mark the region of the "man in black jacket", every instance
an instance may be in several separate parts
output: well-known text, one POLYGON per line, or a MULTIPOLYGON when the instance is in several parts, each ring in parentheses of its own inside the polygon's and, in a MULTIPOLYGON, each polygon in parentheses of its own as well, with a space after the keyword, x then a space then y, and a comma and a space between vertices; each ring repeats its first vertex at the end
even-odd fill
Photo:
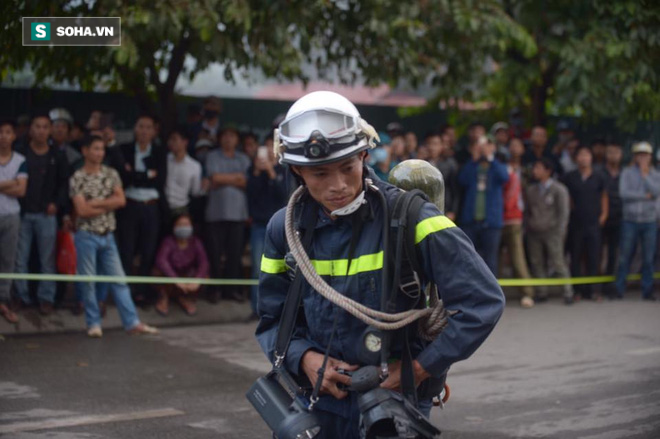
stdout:
MULTIPOLYGON (((63 151, 48 144, 52 126, 51 121, 47 115, 38 115, 33 117, 30 125, 29 140, 23 148, 17 151, 26 157, 29 178, 25 196, 21 201, 21 223, 15 273, 27 273, 29 260, 33 241, 36 243, 39 257, 39 271, 44 274, 55 274, 55 264, 56 236, 58 225, 57 218, 68 218, 67 211, 70 207, 67 199, 69 170, 67 159, 63 151)), ((44 315, 52 314, 56 291, 55 282, 39 282, 38 295, 40 312, 44 315)), ((28 289, 27 280, 17 280, 15 286, 17 295, 22 303, 28 305, 32 303, 28 289)))
MULTIPOLYGON (((140 254, 140 266, 137 275, 146 276, 151 272, 158 243, 161 214, 161 206, 165 199, 163 195, 167 168, 166 151, 154 143, 156 128, 154 119, 146 114, 137 119, 134 129, 135 141, 120 146, 125 165, 120 172, 127 202, 125 207, 120 213, 118 220, 119 249, 124 271, 129 275, 133 272, 132 268, 133 260, 136 254, 140 254)), ((144 300, 145 289, 136 293, 136 301, 144 300)))
MULTIPOLYGON (((261 262, 267 225, 272 216, 280 209, 285 206, 288 198, 286 179, 286 168, 278 163, 274 155, 274 149, 260 146, 252 165, 248 170, 247 189, 248 208, 252 224, 250 239, 252 262, 252 278, 258 278, 261 270, 261 262)), ((251 302, 253 317, 257 317, 258 286, 251 286, 251 302)))

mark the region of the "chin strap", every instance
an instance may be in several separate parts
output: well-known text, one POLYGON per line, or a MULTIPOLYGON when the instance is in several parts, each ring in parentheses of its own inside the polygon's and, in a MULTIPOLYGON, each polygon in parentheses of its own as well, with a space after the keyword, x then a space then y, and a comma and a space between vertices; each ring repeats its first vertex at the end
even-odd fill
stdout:
POLYGON ((345 206, 339 209, 337 209, 331 212, 331 215, 336 216, 346 216, 350 215, 354 213, 364 204, 366 204, 365 195, 364 189, 352 202, 345 206))

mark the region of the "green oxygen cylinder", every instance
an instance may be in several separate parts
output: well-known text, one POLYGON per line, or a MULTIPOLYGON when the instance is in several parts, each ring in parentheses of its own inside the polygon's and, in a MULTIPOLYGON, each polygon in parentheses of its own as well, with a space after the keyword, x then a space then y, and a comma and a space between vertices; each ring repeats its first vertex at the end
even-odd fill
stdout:
POLYGON ((406 191, 418 189, 425 193, 434 204, 444 213, 445 209, 445 188, 444 179, 441 172, 435 167, 426 161, 415 159, 410 159, 397 164, 390 172, 388 178, 388 182, 406 191))

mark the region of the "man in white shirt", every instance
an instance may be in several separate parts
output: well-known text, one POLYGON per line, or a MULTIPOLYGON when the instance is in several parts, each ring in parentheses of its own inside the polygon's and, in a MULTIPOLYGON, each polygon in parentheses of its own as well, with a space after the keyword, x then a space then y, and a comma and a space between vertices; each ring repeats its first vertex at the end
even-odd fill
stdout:
MULTIPOLYGON (((2 246, 0 253, 0 273, 13 273, 20 227, 20 206, 17 199, 25 195, 28 177, 27 164, 24 156, 12 150, 12 144, 16 137, 13 122, 4 121, 0 123, 0 242, 2 246)), ((18 323, 18 316, 7 306, 10 299, 11 280, 0 280, 0 315, 10 323, 18 323)))
POLYGON ((168 139, 168 148, 170 152, 167 157, 167 177, 165 187, 165 194, 172 218, 188 211, 191 197, 202 195, 204 191, 202 187, 202 168, 199 162, 194 159, 187 154, 187 148, 189 140, 188 135, 184 129, 177 128, 170 133, 168 139))

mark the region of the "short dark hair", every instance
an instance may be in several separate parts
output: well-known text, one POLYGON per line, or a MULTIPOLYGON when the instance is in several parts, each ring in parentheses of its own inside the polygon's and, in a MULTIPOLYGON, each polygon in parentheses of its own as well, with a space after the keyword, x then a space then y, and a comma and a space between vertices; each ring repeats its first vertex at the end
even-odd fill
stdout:
POLYGON ((575 157, 583 150, 587 150, 593 157, 593 152, 591 146, 584 144, 580 144, 576 149, 574 155, 575 153, 575 157))
POLYGON ((192 222, 192 218, 190 214, 186 210, 181 213, 177 214, 173 219, 172 223, 172 227, 180 220, 183 218, 188 218, 189 221, 192 222))
POLYGON ((542 165, 545 169, 550 171, 552 174, 555 170, 555 165, 553 161, 546 157, 541 158, 534 163, 542 165))
POLYGON ((190 136, 186 128, 182 126, 177 126, 171 130, 168 135, 168 138, 175 134, 186 140, 190 140, 190 136))
POLYGON ((438 130, 429 130, 425 135, 423 141, 425 142, 432 137, 442 137, 442 132, 438 130))
POLYGON ((240 140, 240 132, 236 123, 232 122, 227 122, 217 133, 217 138, 220 138, 224 133, 229 132, 234 132, 239 138, 240 140))
POLYGON ((603 145, 607 145, 607 143, 605 139, 603 138, 595 138, 591 141, 590 145, 593 149, 593 146, 599 144, 603 145))
POLYGON ((254 140, 258 140, 258 139, 257 135, 253 132, 252 131, 248 131, 241 136, 241 140, 243 141, 248 138, 253 138, 254 140))
POLYGON ((449 129, 453 129, 455 128, 453 125, 446 123, 444 124, 443 124, 440 130, 441 134, 445 134, 449 129))
POLYGON ((85 148, 90 146, 96 141, 101 141, 104 145, 105 147, 105 142, 102 137, 95 135, 88 135, 83 138, 83 139, 81 143, 81 148, 85 148))
POLYGON ((140 113, 136 119, 136 123, 141 119, 142 119, 146 118, 151 120, 154 125, 158 122, 156 118, 153 114, 149 113, 140 113))
POLYGON ((203 101, 203 105, 209 103, 217 104, 221 105, 222 102, 220 98, 211 95, 211 96, 206 97, 203 101))
POLYGON ((49 114, 46 112, 37 112, 33 114, 30 119, 30 125, 32 125, 32 124, 36 119, 43 118, 47 119, 48 121, 52 123, 52 121, 50 118, 49 114))
POLYGON ((486 128, 485 124, 479 121, 473 121, 475 122, 471 122, 468 127, 468 130, 472 129, 478 126, 483 127, 485 130, 486 128))
POLYGON ((16 124, 13 120, 9 119, 3 119, 5 120, 0 120, 0 127, 6 126, 7 125, 11 127, 14 131, 16 128, 16 124))

